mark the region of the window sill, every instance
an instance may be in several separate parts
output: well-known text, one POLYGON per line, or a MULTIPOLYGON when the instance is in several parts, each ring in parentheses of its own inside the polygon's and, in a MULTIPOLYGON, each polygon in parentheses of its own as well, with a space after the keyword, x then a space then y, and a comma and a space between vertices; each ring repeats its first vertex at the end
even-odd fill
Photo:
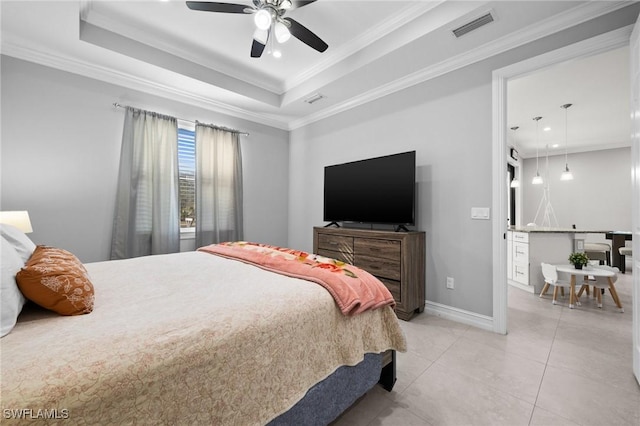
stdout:
POLYGON ((180 228, 180 240, 194 240, 195 238, 195 228, 180 228))

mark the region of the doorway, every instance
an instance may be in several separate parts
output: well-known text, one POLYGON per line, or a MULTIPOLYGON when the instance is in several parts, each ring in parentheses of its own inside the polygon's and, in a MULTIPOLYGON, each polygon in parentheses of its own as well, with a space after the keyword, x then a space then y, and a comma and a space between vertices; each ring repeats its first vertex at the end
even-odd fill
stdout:
POLYGON ((505 225, 509 216, 510 194, 508 190, 507 181, 508 172, 504 166, 507 162, 507 142, 506 131, 508 127, 507 116, 507 82, 511 79, 538 71, 550 66, 563 62, 593 55, 628 45, 631 32, 631 28, 622 28, 539 56, 495 71, 493 75, 493 157, 494 161, 493 172, 493 186, 494 194, 492 206, 495 212, 493 223, 493 274, 494 278, 493 297, 493 323, 495 333, 507 334, 507 268, 506 235, 507 229, 505 225))

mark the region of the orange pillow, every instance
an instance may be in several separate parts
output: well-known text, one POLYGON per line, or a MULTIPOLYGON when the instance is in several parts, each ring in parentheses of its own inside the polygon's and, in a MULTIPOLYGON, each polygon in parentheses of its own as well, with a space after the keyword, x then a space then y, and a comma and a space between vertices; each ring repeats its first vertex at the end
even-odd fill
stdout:
POLYGON ((19 288, 26 298, 43 307, 62 315, 77 315, 89 313, 93 310, 94 300, 94 289, 84 266, 74 254, 62 249, 38 245, 25 265, 16 275, 16 280, 19 288))

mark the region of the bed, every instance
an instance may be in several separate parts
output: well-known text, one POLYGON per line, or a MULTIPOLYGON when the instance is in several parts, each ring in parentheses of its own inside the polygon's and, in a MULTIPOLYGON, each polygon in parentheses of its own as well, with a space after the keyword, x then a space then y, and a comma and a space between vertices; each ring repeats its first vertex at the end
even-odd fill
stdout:
MULTIPOLYGON (((329 291, 316 283, 268 271, 254 265, 201 251, 84 264, 96 294, 90 314, 63 316, 27 302, 13 329, 0 340, 2 379, 1 387, 3 421, 49 422, 51 418, 70 419, 76 424, 236 424, 240 425, 287 424, 328 424, 380 379, 389 391, 395 380, 395 350, 405 351, 405 340, 391 305, 369 309, 355 315, 344 315, 329 291)), ((3 234, 3 265, 6 257, 6 240, 3 234)))

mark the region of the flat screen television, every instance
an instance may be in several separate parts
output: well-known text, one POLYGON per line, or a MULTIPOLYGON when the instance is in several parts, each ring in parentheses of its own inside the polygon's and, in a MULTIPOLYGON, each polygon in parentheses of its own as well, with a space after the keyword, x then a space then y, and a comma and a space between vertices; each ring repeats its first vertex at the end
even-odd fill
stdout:
POLYGON ((376 224, 415 225, 415 151, 402 153, 329 166, 325 167, 324 176, 324 222, 354 222, 376 224))

